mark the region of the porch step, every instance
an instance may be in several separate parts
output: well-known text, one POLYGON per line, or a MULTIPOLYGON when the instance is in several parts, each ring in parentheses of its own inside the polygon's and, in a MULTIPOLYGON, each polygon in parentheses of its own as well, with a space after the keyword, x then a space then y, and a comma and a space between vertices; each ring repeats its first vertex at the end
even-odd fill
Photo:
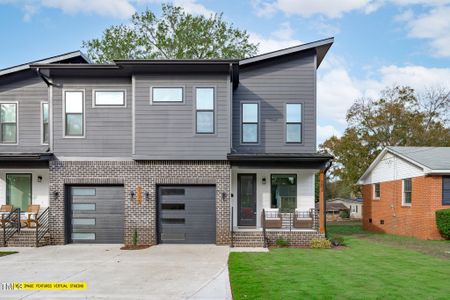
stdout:
MULTIPOLYGON (((23 230, 19 233, 15 233, 8 241, 6 246, 9 247, 35 247, 36 245, 36 232, 33 230, 23 230)), ((39 242, 39 247, 43 246, 50 245, 50 235, 47 233, 39 242)), ((0 247, 3 246, 3 231, 0 231, 0 247)))
POLYGON ((238 247, 264 247, 264 240, 262 231, 238 231, 233 233, 233 246, 238 247))
POLYGON ((292 218, 293 216, 289 213, 281 213, 282 219, 282 228, 284 229, 288 229, 292 227, 292 218))

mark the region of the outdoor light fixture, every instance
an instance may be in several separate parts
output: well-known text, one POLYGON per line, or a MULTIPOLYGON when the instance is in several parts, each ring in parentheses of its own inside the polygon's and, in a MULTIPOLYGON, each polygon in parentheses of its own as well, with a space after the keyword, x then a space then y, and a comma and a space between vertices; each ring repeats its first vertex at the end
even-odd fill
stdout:
POLYGON ((134 199, 135 193, 134 191, 131 191, 130 194, 131 199, 134 199))
POLYGON ((225 201, 226 199, 226 194, 224 191, 222 194, 222 201, 225 201))
POLYGON ((37 178, 37 182, 40 183, 42 182, 43 177, 39 175, 37 178))
POLYGON ((145 192, 145 197, 148 202, 149 200, 150 196, 149 192, 145 192))
POLYGON ((266 178, 264 175, 262 178, 262 184, 266 184, 266 178))
POLYGON ((59 192, 58 191, 54 191, 53 193, 55 198, 58 198, 59 196, 59 192))

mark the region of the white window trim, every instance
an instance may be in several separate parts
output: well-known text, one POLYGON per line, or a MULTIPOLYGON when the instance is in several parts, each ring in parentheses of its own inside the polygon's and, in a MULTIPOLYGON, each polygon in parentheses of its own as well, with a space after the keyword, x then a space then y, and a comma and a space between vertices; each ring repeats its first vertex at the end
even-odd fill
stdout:
POLYGON ((255 146, 260 145, 261 141, 261 134, 260 130, 261 118, 261 105, 260 101, 255 101, 243 100, 245 101, 240 101, 239 106, 240 104, 239 112, 240 110, 240 121, 239 125, 240 131, 239 142, 240 140, 240 145, 247 146, 255 146), (257 116, 258 114, 257 131, 257 142, 244 142, 243 139, 243 108, 244 104, 256 104, 258 105, 258 109, 257 116))
POLYGON ((404 182, 406 179, 410 179, 411 181, 411 201, 412 203, 412 178, 406 178, 402 179, 402 206, 409 207, 411 206, 411 203, 406 203, 405 202, 405 186, 404 182))
POLYGON ((86 136, 86 120, 85 93, 85 89, 63 89, 62 91, 63 107, 62 112, 63 126, 62 131, 63 129, 63 138, 70 139, 84 139, 86 136), (66 133, 66 119, 65 102, 66 92, 79 92, 81 91, 83 95, 83 135, 81 136, 67 136, 66 133))
POLYGON ((49 145, 50 139, 50 133, 51 135, 50 128, 50 109, 49 102, 47 101, 41 101, 40 104, 40 123, 41 131, 40 129, 41 141, 41 145, 49 145), (43 104, 47 104, 48 106, 48 121, 49 127, 48 125, 49 133, 49 141, 48 143, 44 143, 44 135, 43 116, 43 104))
POLYGON ((149 90, 150 94, 149 96, 150 100, 150 105, 184 105, 186 102, 186 96, 185 91, 186 89, 184 85, 153 85, 155 86, 150 86, 149 90), (181 88, 182 90, 182 101, 154 101, 153 98, 153 89, 156 88, 181 88))
POLYGON ((380 195, 381 197, 381 184, 379 183, 374 183, 372 184, 373 192, 373 199, 376 200, 381 200, 379 199, 381 198, 376 196, 376 187, 375 189, 376 184, 379 184, 380 188, 380 195))
POLYGON ((117 89, 113 88, 107 89, 93 89, 92 92, 92 107, 95 108, 126 108, 127 106, 127 93, 126 89, 119 88, 117 89), (96 102, 96 92, 123 92, 124 94, 124 104, 122 105, 97 105, 96 102))
MULTIPOLYGON (((217 134, 217 100, 216 102, 217 95, 217 91, 216 86, 208 85, 202 86, 204 85, 200 85, 198 86, 194 86, 193 88, 193 92, 194 98, 193 96, 194 117, 194 134, 197 136, 216 136, 217 134), (213 132, 205 133, 201 133, 197 132, 197 89, 207 89, 209 88, 213 89, 213 132)), ((204 110, 199 110, 202 111, 206 111, 204 110)))
POLYGON ((18 101, 0 101, 0 104, 16 104, 16 143, 4 143, 0 142, 1 147, 6 146, 15 146, 19 145, 19 105, 18 101))
POLYGON ((304 103, 299 101, 295 102, 289 101, 284 103, 284 119, 283 117, 284 125, 283 123, 284 129, 283 128, 284 138, 284 144, 285 146, 294 145, 302 145, 304 141, 304 103), (289 124, 300 124, 301 129, 300 132, 301 136, 300 137, 300 142, 288 142, 287 139, 287 124, 288 126, 287 117, 287 106, 290 104, 299 104, 301 108, 301 112, 300 119, 301 117, 301 122, 289 122, 289 124))

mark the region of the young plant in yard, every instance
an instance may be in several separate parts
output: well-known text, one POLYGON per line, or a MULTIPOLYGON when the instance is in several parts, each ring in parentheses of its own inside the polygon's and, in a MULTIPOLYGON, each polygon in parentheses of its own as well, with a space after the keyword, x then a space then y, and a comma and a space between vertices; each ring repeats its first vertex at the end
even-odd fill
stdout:
POLYGON ((331 242, 333 246, 345 246, 344 238, 341 236, 336 236, 331 238, 331 242))
POLYGON ((280 237, 278 238, 277 238, 276 242, 275 242, 277 246, 282 247, 288 247, 289 245, 289 241, 283 238, 284 237, 280 237))
POLYGON ((138 234, 137 229, 135 229, 133 234, 133 238, 132 240, 133 246, 137 246, 138 242, 138 234))
POLYGON ((319 238, 315 238, 317 239, 312 239, 310 242, 310 248, 315 249, 330 249, 331 247, 331 241, 330 241, 327 239, 319 238))
POLYGON ((438 210, 435 212, 436 216, 436 223, 439 230, 442 236, 446 239, 450 239, 450 209, 441 209, 443 210, 438 210))

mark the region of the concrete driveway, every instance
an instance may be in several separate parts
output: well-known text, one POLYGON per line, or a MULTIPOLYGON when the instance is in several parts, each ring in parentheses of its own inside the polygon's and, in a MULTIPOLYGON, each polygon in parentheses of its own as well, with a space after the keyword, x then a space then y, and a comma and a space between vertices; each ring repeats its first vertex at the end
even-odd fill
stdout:
POLYGON ((0 290, 0 299, 182 299, 231 299, 227 267, 229 248, 212 245, 159 245, 143 250, 126 251, 120 250, 118 245, 67 245, 63 246, 51 246, 39 248, 0 248, 0 251, 17 250, 21 253, 0 257, 0 283, 19 282, 87 282, 88 289, 83 291, 8 291, 0 290))

